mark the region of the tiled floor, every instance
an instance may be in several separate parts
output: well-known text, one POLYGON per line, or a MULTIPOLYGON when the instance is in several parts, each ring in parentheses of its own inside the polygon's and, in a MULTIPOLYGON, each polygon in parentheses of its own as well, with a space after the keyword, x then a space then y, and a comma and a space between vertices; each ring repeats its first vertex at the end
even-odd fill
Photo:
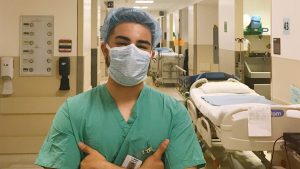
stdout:
POLYGON ((158 87, 155 86, 152 80, 153 79, 149 77, 145 82, 146 84, 159 91, 173 97, 177 100, 184 103, 185 99, 175 87, 175 84, 169 84, 161 85, 158 87))

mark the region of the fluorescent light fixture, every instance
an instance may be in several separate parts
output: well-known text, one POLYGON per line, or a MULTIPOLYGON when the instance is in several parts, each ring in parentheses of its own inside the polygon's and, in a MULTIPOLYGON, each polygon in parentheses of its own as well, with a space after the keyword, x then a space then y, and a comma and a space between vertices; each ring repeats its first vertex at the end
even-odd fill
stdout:
POLYGON ((136 0, 135 3, 154 3, 154 1, 152 0, 136 0))
POLYGON ((135 6, 132 8, 141 9, 148 9, 148 6, 135 6))

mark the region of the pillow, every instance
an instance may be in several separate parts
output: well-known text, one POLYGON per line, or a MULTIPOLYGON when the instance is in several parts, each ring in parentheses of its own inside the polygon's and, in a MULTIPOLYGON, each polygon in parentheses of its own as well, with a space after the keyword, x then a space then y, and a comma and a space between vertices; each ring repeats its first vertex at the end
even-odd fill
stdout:
POLYGON ((251 89, 246 85, 235 80, 230 79, 226 81, 217 82, 213 82, 205 83, 200 87, 199 87, 203 92, 207 94, 212 93, 231 93, 238 94, 253 93, 253 90, 251 89))

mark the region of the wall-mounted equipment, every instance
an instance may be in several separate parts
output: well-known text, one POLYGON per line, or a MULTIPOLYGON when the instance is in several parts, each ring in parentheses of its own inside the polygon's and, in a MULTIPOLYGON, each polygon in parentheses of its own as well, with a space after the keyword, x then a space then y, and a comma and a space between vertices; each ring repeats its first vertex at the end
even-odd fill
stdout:
POLYGON ((69 79, 68 77, 70 73, 70 58, 68 57, 60 57, 59 60, 59 74, 61 75, 61 79, 60 86, 59 90, 70 90, 69 79))
POLYGON ((51 76, 53 71, 52 64, 54 52, 53 48, 54 40, 54 16, 21 16, 20 29, 20 76, 51 76))
POLYGON ((273 38, 273 53, 279 55, 281 54, 281 43, 280 38, 273 38))
POLYGON ((294 85, 293 85, 291 86, 290 87, 291 102, 293 104, 300 104, 300 88, 294 85))
POLYGON ((260 16, 252 16, 251 19, 251 21, 249 25, 247 26, 245 32, 244 30, 244 35, 262 35, 263 32, 268 32, 269 30, 268 28, 264 28, 262 27, 261 18, 260 16))
POLYGON ((219 64, 219 30, 217 25, 214 25, 213 30, 213 63, 215 64, 219 64))
POLYGON ((66 52, 71 52, 72 50, 72 40, 68 39, 60 39, 59 42, 59 52, 68 53, 66 52))
POLYGON ((11 57, 2 57, 1 60, 1 77, 3 81, 3 86, 2 95, 9 95, 13 94, 13 87, 12 83, 13 75, 13 58, 11 57))

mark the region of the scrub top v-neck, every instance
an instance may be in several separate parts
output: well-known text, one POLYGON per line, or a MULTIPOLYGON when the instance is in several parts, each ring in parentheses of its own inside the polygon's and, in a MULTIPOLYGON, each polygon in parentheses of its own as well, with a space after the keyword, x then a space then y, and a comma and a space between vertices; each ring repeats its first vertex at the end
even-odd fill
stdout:
POLYGON ((74 169, 80 167, 80 162, 86 155, 79 150, 77 145, 80 141, 85 143, 96 150, 104 156, 106 160, 120 166, 127 155, 131 155, 143 161, 153 154, 157 148, 164 139, 169 139, 170 143, 163 158, 166 169, 181 169, 193 166, 203 167, 205 163, 202 152, 192 126, 191 120, 185 108, 182 104, 170 97, 160 93, 145 85, 140 94, 132 110, 132 114, 126 123, 124 119, 105 85, 101 85, 91 90, 70 98, 61 106, 56 115, 47 137, 44 142, 35 164, 49 168, 70 169, 74 169), (151 148, 152 152, 144 153, 147 148, 151 148))
POLYGON ((119 123, 118 123, 123 130, 124 131, 123 135, 127 135, 128 132, 131 127, 134 123, 138 115, 137 104, 138 106, 139 99, 140 101, 143 97, 143 95, 145 88, 142 90, 138 98, 131 111, 131 114, 127 121, 125 121, 125 120, 118 108, 114 100, 110 94, 106 86, 103 87, 104 94, 110 104, 109 103, 110 108, 112 111, 116 119, 119 123))

